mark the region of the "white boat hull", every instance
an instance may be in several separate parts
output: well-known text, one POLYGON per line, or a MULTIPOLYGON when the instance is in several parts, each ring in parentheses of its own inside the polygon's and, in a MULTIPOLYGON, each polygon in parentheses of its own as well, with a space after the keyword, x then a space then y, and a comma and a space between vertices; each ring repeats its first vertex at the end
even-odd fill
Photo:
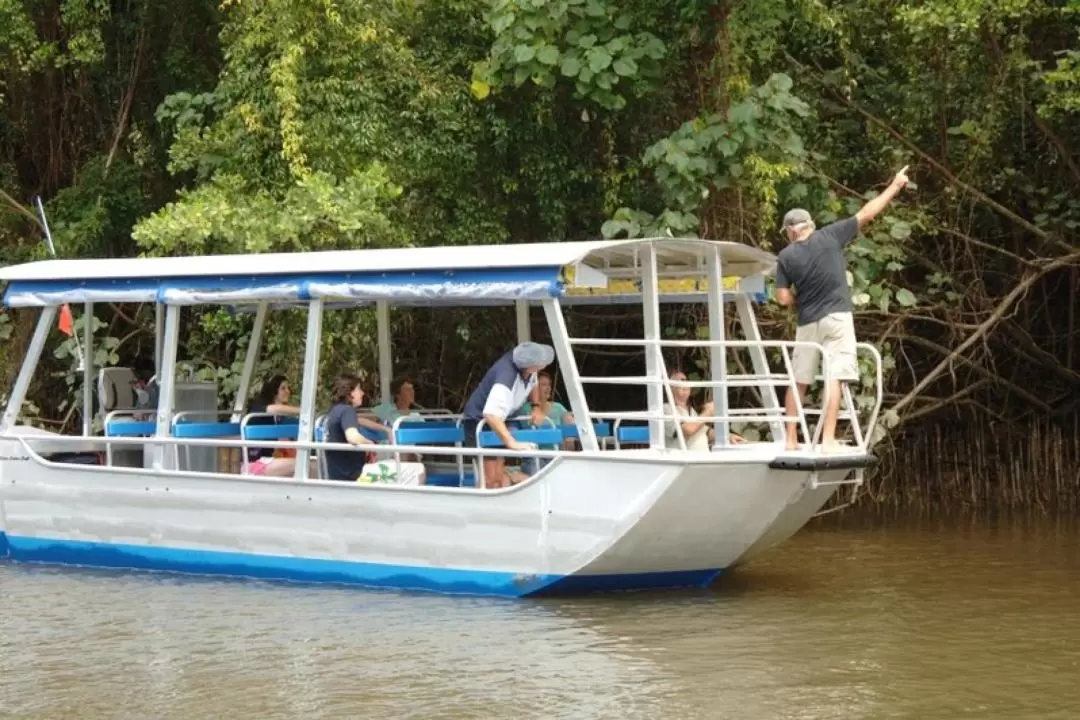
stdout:
MULTIPOLYGON (((739 451, 722 460, 674 458, 670 453, 644 450, 562 456, 524 485, 502 491, 355 485, 325 482, 298 483, 237 476, 54 464, 17 442, 0 440, 0 557, 11 561, 221 575, 272 580, 352 584, 371 587, 504 596, 708 585, 720 573, 793 534, 825 503, 835 486, 810 489, 808 472, 770 469, 760 452, 739 451)), ((819 472, 822 481, 840 481, 846 470, 819 472)))

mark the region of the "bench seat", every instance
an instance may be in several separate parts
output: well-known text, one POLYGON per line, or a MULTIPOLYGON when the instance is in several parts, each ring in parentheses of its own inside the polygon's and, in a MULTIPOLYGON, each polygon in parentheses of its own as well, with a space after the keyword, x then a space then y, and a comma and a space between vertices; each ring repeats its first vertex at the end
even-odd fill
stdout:
POLYGON ((172 434, 174 438, 199 439, 237 437, 241 434, 240 423, 220 422, 181 421, 173 425, 172 434))
POLYGON ((618 430, 617 441, 621 444, 647 444, 650 442, 649 433, 649 428, 646 424, 641 426, 620 426, 618 430))
POLYGON ((109 437, 144 437, 154 435, 156 431, 156 422, 152 421, 114 420, 106 424, 105 429, 105 435, 109 437))

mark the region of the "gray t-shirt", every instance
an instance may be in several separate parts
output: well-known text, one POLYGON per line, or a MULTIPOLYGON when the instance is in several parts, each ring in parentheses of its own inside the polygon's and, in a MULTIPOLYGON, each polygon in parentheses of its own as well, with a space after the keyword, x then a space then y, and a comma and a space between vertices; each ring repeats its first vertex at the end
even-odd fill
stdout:
POLYGON ((858 235, 859 229, 856 217, 849 217, 816 230, 805 240, 790 243, 777 255, 776 287, 780 289, 795 286, 799 326, 815 322, 832 313, 853 311, 851 292, 846 279, 846 263, 843 252, 844 247, 858 235))

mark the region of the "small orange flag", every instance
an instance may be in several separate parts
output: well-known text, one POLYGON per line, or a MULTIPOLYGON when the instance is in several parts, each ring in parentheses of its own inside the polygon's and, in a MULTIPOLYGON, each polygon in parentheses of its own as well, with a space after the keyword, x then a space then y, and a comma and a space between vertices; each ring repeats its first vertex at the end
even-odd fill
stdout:
POLYGON ((66 304, 61 307, 58 322, 58 327, 60 331, 69 336, 73 336, 74 332, 73 327, 74 323, 71 311, 70 306, 66 304))

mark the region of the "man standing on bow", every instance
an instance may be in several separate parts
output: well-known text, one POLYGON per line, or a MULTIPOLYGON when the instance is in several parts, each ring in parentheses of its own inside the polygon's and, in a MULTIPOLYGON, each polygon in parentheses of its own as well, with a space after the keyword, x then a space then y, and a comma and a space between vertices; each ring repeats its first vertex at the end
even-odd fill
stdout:
MULTIPOLYGON (((851 291, 847 282, 844 249, 868 223, 881 213, 908 182, 907 165, 898 172, 884 191, 868 202, 853 216, 817 229, 811 216, 805 209, 792 209, 784 215, 782 231, 790 243, 777 255, 776 278, 776 300, 784 306, 798 305, 796 341, 819 343, 828 355, 830 376, 822 437, 822 449, 827 452, 844 449, 834 440, 841 393, 841 383, 859 380, 851 291)), ((798 346, 792 353, 792 363, 800 400, 818 372, 818 352, 813 349, 798 346)), ((798 429, 794 393, 789 389, 786 398, 786 414, 789 419, 786 429, 786 448, 791 451, 798 448, 798 429)))

